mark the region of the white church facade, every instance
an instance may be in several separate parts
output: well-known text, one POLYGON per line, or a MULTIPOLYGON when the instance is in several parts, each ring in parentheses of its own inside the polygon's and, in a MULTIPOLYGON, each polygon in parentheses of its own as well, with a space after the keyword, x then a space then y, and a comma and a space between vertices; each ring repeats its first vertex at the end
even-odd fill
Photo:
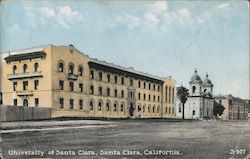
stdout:
MULTIPOLYGON (((189 83, 189 95, 188 99, 185 104, 184 111, 184 118, 187 119, 198 119, 200 120, 205 119, 209 119, 213 118, 213 105, 214 101, 213 96, 213 85, 210 79, 208 79, 208 74, 206 74, 206 78, 202 81, 196 69, 195 68, 194 74, 191 78, 190 82, 189 83)), ((183 112, 182 104, 178 98, 177 96, 176 105, 176 117, 178 118, 182 118, 182 110, 183 112)))

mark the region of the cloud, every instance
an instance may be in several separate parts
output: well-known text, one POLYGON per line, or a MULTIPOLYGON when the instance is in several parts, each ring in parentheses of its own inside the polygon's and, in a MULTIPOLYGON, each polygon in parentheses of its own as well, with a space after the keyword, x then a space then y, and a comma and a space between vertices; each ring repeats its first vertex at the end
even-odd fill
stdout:
POLYGON ((154 26, 158 25, 159 21, 160 21, 157 17, 157 16, 151 13, 146 13, 145 15, 144 13, 144 17, 146 21, 146 23, 147 21, 149 25, 154 25, 154 26))
POLYGON ((189 26, 193 24, 194 22, 194 20, 189 10, 190 9, 184 8, 180 8, 182 9, 176 10, 178 11, 173 13, 173 18, 177 23, 185 26, 189 26))
POLYGON ((156 14, 160 14, 164 12, 167 12, 168 8, 167 3, 167 1, 157 1, 151 6, 150 11, 156 14))
POLYGON ((219 9, 223 9, 228 7, 230 5, 228 3, 225 3, 218 5, 214 8, 219 9))
POLYGON ((45 7, 41 7, 37 9, 35 8, 28 8, 30 7, 25 8, 26 14, 28 18, 28 20, 32 21, 32 25, 30 26, 36 27, 39 25, 46 25, 50 23, 51 24, 56 24, 64 28, 69 29, 71 25, 82 20, 82 15, 79 11, 75 10, 68 6, 59 7, 55 8, 48 8, 46 5, 45 7))
POLYGON ((119 15, 115 17, 115 21, 119 24, 117 25, 122 25, 128 27, 130 29, 132 29, 139 26, 140 24, 141 26, 141 18, 137 16, 127 15, 119 15))

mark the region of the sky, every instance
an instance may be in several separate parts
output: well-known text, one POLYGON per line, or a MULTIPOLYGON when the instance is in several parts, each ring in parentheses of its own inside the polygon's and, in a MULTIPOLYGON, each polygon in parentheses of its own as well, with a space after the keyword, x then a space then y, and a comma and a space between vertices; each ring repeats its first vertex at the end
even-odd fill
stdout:
POLYGON ((59 45, 67 45, 72 44, 79 50, 91 57, 127 67, 132 67, 137 70, 162 77, 166 77, 171 76, 177 81, 177 85, 183 85, 188 88, 190 79, 194 73, 194 69, 197 68, 199 74, 203 80, 207 72, 214 86, 214 94, 231 94, 238 97, 249 99, 249 2, 241 0, 213 1, 157 1, 137 0, 133 1, 117 0, 52 0, 35 0, 37 1, 25 0, 20 1, 14 0, 5 0, 0 3, 0 52, 19 49, 39 46, 48 44, 59 45))

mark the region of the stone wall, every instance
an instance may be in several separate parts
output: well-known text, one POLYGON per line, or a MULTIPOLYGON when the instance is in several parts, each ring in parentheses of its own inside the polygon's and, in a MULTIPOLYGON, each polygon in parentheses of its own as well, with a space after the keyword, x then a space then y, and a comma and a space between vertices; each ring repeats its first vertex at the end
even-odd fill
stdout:
POLYGON ((0 105, 0 117, 1 121, 13 121, 30 120, 48 119, 52 118, 51 117, 51 108, 32 107, 16 106, 8 106, 0 105))

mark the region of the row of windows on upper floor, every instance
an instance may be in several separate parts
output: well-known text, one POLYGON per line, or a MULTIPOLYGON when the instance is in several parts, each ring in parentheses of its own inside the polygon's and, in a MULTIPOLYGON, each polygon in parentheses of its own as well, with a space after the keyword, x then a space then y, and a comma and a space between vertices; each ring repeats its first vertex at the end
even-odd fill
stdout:
MULTIPOLYGON (((111 90, 110 88, 106 88, 106 94, 104 94, 103 89, 103 87, 98 87, 98 91, 97 95, 104 96, 102 95, 111 96, 111 90)), ((118 97, 124 98, 125 96, 125 91, 123 90, 122 89, 119 97, 118 95, 118 90, 116 89, 114 89, 114 93, 113 95, 114 97, 118 97)), ((59 90, 64 90, 64 82, 65 81, 61 80, 59 82, 59 90)), ((69 91, 74 91, 74 83, 75 82, 71 81, 69 83, 69 91)), ((138 100, 146 100, 146 93, 143 94, 143 98, 141 97, 141 93, 138 93, 138 100)), ((82 83, 79 83, 78 90, 79 92, 83 92, 84 87, 82 83)), ((94 87, 95 86, 91 85, 89 91, 89 93, 94 95, 95 94, 94 87)), ((130 92, 129 91, 128 96, 130 99, 135 99, 135 97, 134 92, 130 92)), ((152 95, 153 97, 151 100, 151 96, 149 93, 148 97, 148 101, 151 101, 153 98, 153 101, 156 101, 156 95, 152 95)), ((158 96, 158 102, 160 102, 160 96, 158 96)))
MULTIPOLYGON (((35 63, 33 69, 34 67, 34 72, 38 72, 39 66, 39 65, 37 62, 35 63)), ((26 64, 24 64, 23 67, 23 73, 26 73, 28 69, 28 65, 26 64)), ((15 64, 12 68, 13 75, 14 74, 18 73, 17 72, 17 67, 15 64)))
MULTIPOLYGON (((23 81, 23 90, 29 90, 29 82, 32 82, 30 81, 23 81)), ((39 88, 39 80, 35 80, 33 81, 34 83, 34 90, 38 90, 39 88)), ((13 91, 17 91, 18 82, 14 81, 16 82, 13 82, 13 91)))
MULTIPOLYGON (((152 107, 149 103, 148 108, 145 103, 142 107, 141 104, 138 104, 137 108, 137 112, 146 112, 146 108, 148 113, 150 113, 152 108, 152 113, 160 113, 160 106, 153 105, 152 107)), ((123 112, 125 108, 125 104, 123 101, 120 105, 120 110, 118 107, 119 105, 117 101, 114 102, 112 109, 111 108, 111 102, 109 101, 105 103, 106 107, 105 111, 109 111, 114 110, 112 111, 117 112, 119 109, 121 113, 122 112, 123 112)), ((174 107, 165 107, 165 113, 174 114, 174 107)), ((69 99, 69 109, 76 109, 74 101, 74 99, 69 99)), ((64 107, 65 103, 64 98, 59 98, 59 106, 62 110, 64 107)), ((102 100, 99 100, 98 103, 98 110, 101 111, 104 109, 104 105, 102 100)), ((89 110, 94 110, 95 105, 95 101, 93 100, 92 99, 89 103, 89 110)), ((78 103, 78 107, 79 109, 83 109, 83 99, 80 99, 78 103)))

